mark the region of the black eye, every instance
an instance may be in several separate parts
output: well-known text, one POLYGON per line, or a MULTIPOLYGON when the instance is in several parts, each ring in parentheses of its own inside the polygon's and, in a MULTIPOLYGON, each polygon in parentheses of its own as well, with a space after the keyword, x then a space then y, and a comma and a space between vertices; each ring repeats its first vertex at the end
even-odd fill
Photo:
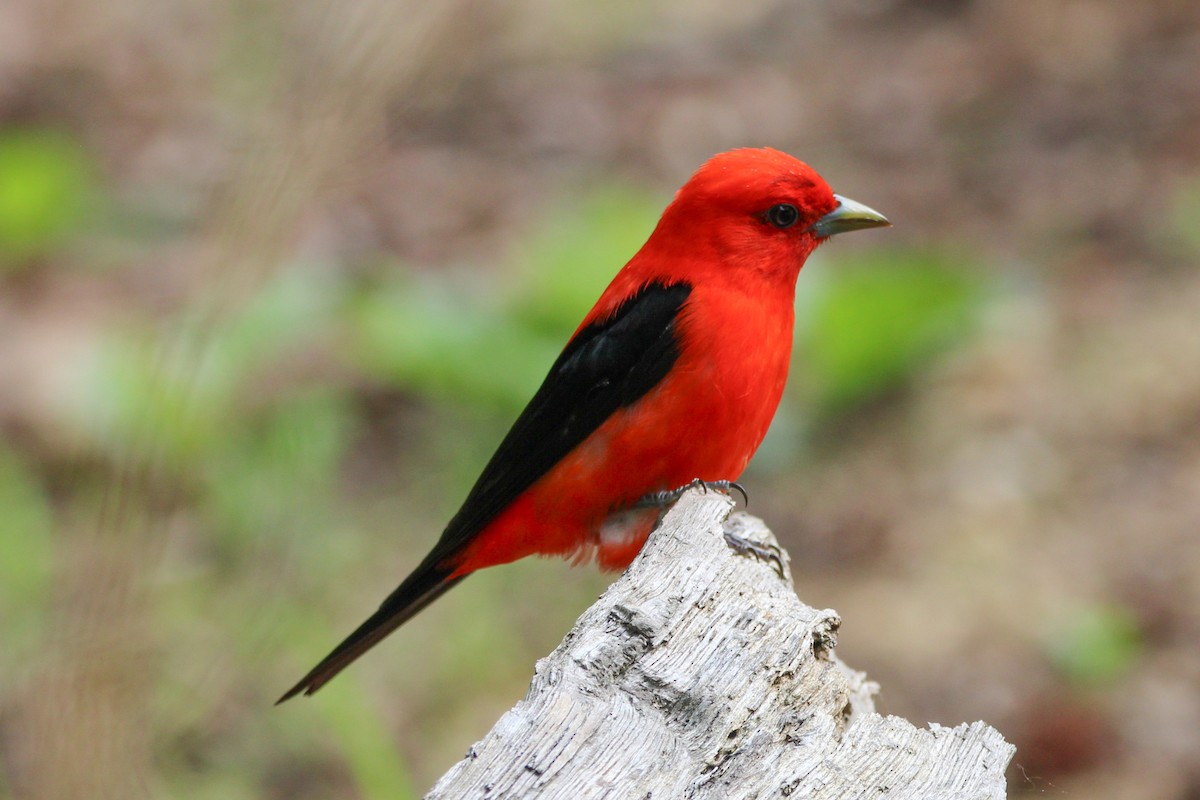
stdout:
POLYGON ((777 228, 784 229, 792 226, 799 220, 799 212, 795 205, 785 203, 782 203, 771 206, 765 213, 765 220, 777 228))

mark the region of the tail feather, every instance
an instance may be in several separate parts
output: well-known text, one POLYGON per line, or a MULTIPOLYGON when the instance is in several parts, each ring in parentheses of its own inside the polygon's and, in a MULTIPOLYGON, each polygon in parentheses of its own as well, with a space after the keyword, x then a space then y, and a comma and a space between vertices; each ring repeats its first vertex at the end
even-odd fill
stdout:
POLYGON ((299 694, 312 695, 326 683, 397 628, 464 579, 466 575, 451 577, 450 570, 434 569, 419 569, 402 583, 381 605, 376 611, 296 684, 276 701, 276 706, 299 694))

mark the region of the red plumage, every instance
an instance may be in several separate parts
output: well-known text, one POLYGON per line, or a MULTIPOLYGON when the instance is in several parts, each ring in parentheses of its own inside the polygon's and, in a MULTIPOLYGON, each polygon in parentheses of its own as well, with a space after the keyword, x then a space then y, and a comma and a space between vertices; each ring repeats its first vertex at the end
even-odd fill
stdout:
POLYGON ((888 224, 882 216, 854 202, 837 197, 823 179, 801 161, 772 149, 740 149, 714 156, 679 191, 645 245, 616 276, 584 320, 431 553, 367 621, 283 697, 312 692, 406 620, 472 571, 536 554, 596 561, 603 569, 622 569, 635 557, 658 518, 659 509, 634 507, 646 495, 679 487, 697 478, 709 482, 737 480, 765 436, 785 386, 791 351, 795 280, 808 255, 830 234, 888 224))

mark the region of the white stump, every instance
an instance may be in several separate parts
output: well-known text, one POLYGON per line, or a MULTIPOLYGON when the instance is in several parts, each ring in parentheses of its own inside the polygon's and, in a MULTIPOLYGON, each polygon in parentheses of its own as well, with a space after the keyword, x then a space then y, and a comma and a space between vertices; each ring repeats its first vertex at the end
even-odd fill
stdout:
POLYGON ((509 711, 426 796, 435 800, 466 798, 634 798, 863 798, 899 800, 979 800, 1005 797, 1004 771, 1015 749, 984 723, 918 728, 904 720, 875 714, 871 697, 876 687, 840 662, 833 653, 840 619, 834 611, 808 608, 796 597, 785 563, 783 579, 774 564, 734 553, 723 538, 724 531, 773 545, 776 541, 761 521, 743 514, 730 515, 734 503, 721 494, 690 492, 678 502, 627 572, 586 611, 556 650, 538 662, 528 696, 509 711))

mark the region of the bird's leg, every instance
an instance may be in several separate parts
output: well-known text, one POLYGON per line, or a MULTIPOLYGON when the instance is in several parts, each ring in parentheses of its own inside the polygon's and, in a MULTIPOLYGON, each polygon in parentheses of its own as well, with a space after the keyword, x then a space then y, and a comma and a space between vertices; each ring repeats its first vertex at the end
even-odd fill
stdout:
POLYGON ((728 494, 736 490, 742 497, 744 505, 748 505, 748 496, 743 486, 736 482, 727 480, 705 481, 699 478, 694 478, 691 482, 675 489, 653 492, 644 496, 634 504, 633 508, 664 508, 673 504, 685 493, 694 488, 699 488, 705 493, 710 489, 728 494))
POLYGON ((736 553, 743 556, 750 556, 764 562, 769 562, 782 579, 786 580, 785 570, 781 549, 776 545, 753 540, 745 538, 730 530, 725 530, 723 535, 728 546, 736 553))

